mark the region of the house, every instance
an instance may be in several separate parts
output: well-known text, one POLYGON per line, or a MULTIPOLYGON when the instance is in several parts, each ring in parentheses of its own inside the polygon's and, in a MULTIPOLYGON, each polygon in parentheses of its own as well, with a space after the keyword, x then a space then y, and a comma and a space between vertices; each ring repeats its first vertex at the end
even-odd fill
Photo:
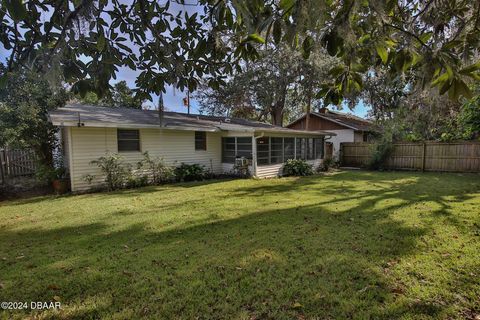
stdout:
POLYGON ((333 137, 334 133, 323 131, 304 131, 285 128, 259 122, 240 119, 168 112, 159 113, 159 111, 99 107, 74 104, 49 112, 49 118, 52 124, 60 128, 60 132, 64 161, 69 173, 72 192, 83 191, 103 183, 101 172, 91 162, 108 153, 119 153, 126 162, 135 164, 143 158, 142 153, 146 151, 153 157, 162 157, 168 165, 176 166, 185 163, 197 163, 218 174, 232 171, 237 158, 242 157, 247 161, 250 174, 259 178, 281 175, 284 162, 288 159, 301 158, 316 166, 320 165, 323 158, 325 137, 333 137), (87 182, 88 175, 96 177, 93 181, 87 182))
MULTIPOLYGON (((326 141, 333 143, 333 158, 339 159, 340 143, 345 142, 370 142, 374 137, 376 131, 371 121, 349 114, 329 110, 326 108, 322 108, 317 112, 310 113, 309 126, 308 131, 318 131, 329 130, 327 131, 337 134, 326 141)), ((295 120, 286 126, 288 128, 298 130, 306 130, 306 115, 303 116, 295 120)))

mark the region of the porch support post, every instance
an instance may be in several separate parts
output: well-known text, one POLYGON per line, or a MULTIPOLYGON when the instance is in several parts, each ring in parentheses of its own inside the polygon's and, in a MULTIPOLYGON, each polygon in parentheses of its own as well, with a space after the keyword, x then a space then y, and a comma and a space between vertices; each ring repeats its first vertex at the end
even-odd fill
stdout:
POLYGON ((297 153, 296 151, 297 147, 297 139, 298 138, 294 137, 294 159, 296 159, 297 153))
POLYGON ((255 176, 257 175, 257 148, 256 141, 254 133, 251 138, 252 140, 252 164, 253 170, 252 175, 255 176))

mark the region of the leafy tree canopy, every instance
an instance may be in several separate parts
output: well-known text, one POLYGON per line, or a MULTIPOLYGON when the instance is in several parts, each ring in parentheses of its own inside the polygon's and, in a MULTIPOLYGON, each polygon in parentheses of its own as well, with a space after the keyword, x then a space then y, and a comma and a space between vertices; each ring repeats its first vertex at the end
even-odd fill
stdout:
POLYGON ((201 111, 215 115, 226 115, 243 117, 272 122, 277 125, 284 125, 286 120, 291 120, 291 115, 295 116, 310 110, 311 105, 320 105, 320 95, 323 89, 322 82, 330 78, 327 70, 338 63, 338 59, 331 57, 322 49, 316 50, 306 59, 300 53, 289 46, 279 44, 275 46, 256 46, 258 57, 244 66, 242 72, 235 72, 225 81, 225 85, 215 88, 210 88, 207 84, 202 85, 195 96, 201 105, 201 111))
POLYGON ((83 97, 79 96, 74 99, 86 104, 95 105, 106 107, 121 108, 126 108, 141 109, 144 102, 134 95, 134 91, 128 87, 126 81, 121 81, 115 84, 114 84, 112 89, 106 94, 100 98, 97 94, 93 92, 89 92, 83 97))
POLYGON ((395 0, 375 1, 353 0, 199 0, 199 12, 191 14, 185 12, 173 13, 170 7, 172 1, 136 0, 124 5, 116 0, 78 0, 47 2, 40 0, 4 0, 0 12, 0 41, 11 54, 8 60, 8 70, 13 71, 18 65, 27 65, 40 71, 61 73, 66 81, 72 83, 75 91, 83 95, 92 89, 101 97, 108 89, 110 80, 121 67, 126 66, 140 72, 136 83, 141 99, 150 97, 150 93, 159 93, 169 84, 192 91, 197 88, 199 79, 206 78, 208 85, 215 88, 223 84, 226 76, 241 67, 239 60, 252 60, 258 57, 256 44, 273 43, 284 43, 308 57, 313 49, 321 47, 342 61, 342 65, 330 69, 332 79, 324 84, 324 90, 320 92, 327 102, 339 104, 342 99, 358 92, 363 86, 363 77, 373 68, 383 65, 390 73, 401 74, 410 70, 417 70, 416 85, 438 87, 441 94, 447 93, 452 99, 471 96, 468 82, 480 79, 480 64, 476 56, 480 39, 480 2, 460 0, 395 0), (226 41, 224 37, 227 33, 235 35, 226 41))
MULTIPOLYGON (((53 90, 51 85, 42 77, 36 73, 28 71, 9 72, 6 85, 0 88, 0 146, 21 147, 29 147, 33 148, 45 164, 52 164, 52 155, 51 151, 56 145, 55 133, 57 129, 49 123, 47 119, 47 112, 64 105, 68 98, 68 94, 61 88, 53 90)), ((4 70, 4 66, 0 64, 0 70, 4 70)))

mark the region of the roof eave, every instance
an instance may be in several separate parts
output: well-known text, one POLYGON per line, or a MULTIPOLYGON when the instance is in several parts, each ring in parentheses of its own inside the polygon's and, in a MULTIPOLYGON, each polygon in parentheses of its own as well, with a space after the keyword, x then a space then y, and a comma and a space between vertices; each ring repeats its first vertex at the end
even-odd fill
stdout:
MULTIPOLYGON (((81 127, 92 127, 115 128, 121 128, 144 129, 152 129, 150 128, 159 129, 175 130, 188 131, 195 131, 218 132, 222 130, 215 128, 210 128, 191 126, 183 126, 167 125, 163 126, 151 124, 145 124, 125 123, 121 124, 90 121, 82 121, 81 127)), ((55 126, 66 127, 78 127, 78 121, 57 121, 50 119, 51 123, 55 126)))
POLYGON ((267 128, 265 129, 261 129, 255 130, 255 133, 269 132, 274 133, 289 134, 302 135, 323 136, 336 136, 336 133, 324 131, 309 131, 299 130, 287 129, 283 129, 277 130, 279 129, 273 129, 267 128))

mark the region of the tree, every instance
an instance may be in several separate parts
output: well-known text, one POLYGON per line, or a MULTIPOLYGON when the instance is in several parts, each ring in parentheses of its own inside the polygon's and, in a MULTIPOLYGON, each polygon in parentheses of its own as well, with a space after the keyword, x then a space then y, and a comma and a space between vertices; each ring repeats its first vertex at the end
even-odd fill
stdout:
POLYGON ((260 120, 269 120, 276 125, 283 125, 287 113, 297 114, 309 109, 313 103, 320 100, 319 94, 322 90, 321 83, 328 78, 328 67, 335 63, 335 59, 328 56, 320 50, 307 59, 303 58, 300 53, 284 45, 272 46, 262 46, 258 51, 258 58, 254 61, 247 63, 242 72, 236 72, 227 80, 225 85, 215 89, 202 86, 196 96, 201 105, 201 110, 210 114, 223 114, 242 115, 260 120))
MULTIPOLYGON (((189 15, 187 11, 171 9, 171 1, 135 0, 125 5, 115 0, 96 1, 88 0, 47 1, 31 0, 26 3, 20 0, 7 0, 2 2, 0 9, 0 42, 9 54, 7 61, 7 70, 12 71, 25 66, 52 79, 61 77, 67 82, 72 84, 74 92, 84 96, 88 91, 93 91, 101 98, 108 92, 110 79, 114 78, 121 66, 140 71, 136 81, 138 89, 136 93, 140 99, 150 98, 150 93, 158 94, 165 89, 166 85, 174 85, 182 90, 186 88, 192 91, 196 88, 198 79, 205 75, 210 75, 213 81, 230 72, 231 66, 229 56, 233 51, 226 47, 219 46, 213 32, 208 32, 207 17, 212 6, 204 0, 205 8, 199 7, 199 11, 189 15)), ((4 74, 0 82, 5 82, 4 74)))
POLYGON ((409 70, 416 70, 421 76, 415 79, 422 88, 431 85, 438 87, 440 94, 447 93, 452 100, 472 96, 468 84, 480 79, 478 56, 475 56, 480 43, 480 2, 457 0, 447 1, 425 0, 401 1, 397 0, 375 1, 357 1, 353 0, 331 1, 305 0, 261 1, 226 1, 224 6, 230 6, 238 15, 237 33, 243 32, 247 38, 263 43, 272 38, 275 43, 283 42, 301 50, 307 57, 315 47, 323 46, 330 55, 339 57, 342 61, 343 71, 335 67, 330 70, 335 79, 323 93, 326 101, 337 105, 343 98, 359 92, 363 86, 362 79, 371 69, 383 65, 392 72, 400 75, 409 70))
POLYGON ((126 81, 121 81, 116 83, 110 91, 101 98, 98 97, 94 92, 90 92, 86 94, 82 99, 81 95, 76 98, 81 102, 86 104, 95 105, 106 107, 120 108, 126 108, 141 109, 142 107, 143 101, 134 95, 134 91, 128 87, 126 81))
POLYGON ((480 2, 460 0, 443 1, 431 0, 340 1, 322 0, 227 0, 223 1, 199 0, 198 11, 192 14, 181 10, 177 15, 170 7, 171 1, 135 0, 125 5, 115 0, 93 1, 89 0, 44 2, 40 0, 29 0, 28 7, 20 0, 4 0, 0 12, 0 41, 9 52, 8 71, 28 64, 43 73, 57 72, 73 85, 75 91, 83 94, 93 89, 101 97, 108 89, 110 80, 120 68, 126 66, 140 72, 136 82, 137 94, 147 99, 152 92, 158 94, 169 84, 194 91, 202 78, 207 77, 207 84, 214 88, 222 84, 226 77, 240 66, 239 61, 254 60, 258 55, 256 44, 284 43, 308 57, 313 50, 321 47, 342 61, 343 69, 335 68, 330 69, 333 80, 326 83, 322 95, 327 103, 339 104, 343 98, 355 94, 363 87, 362 78, 373 68, 382 65, 398 75, 408 70, 416 70, 423 76, 415 79, 421 86, 438 86, 440 94, 448 93, 452 99, 470 96, 469 82, 480 79, 479 64, 475 57, 480 41, 480 2), (222 37, 228 32, 234 35, 233 41, 226 43, 222 37))
MULTIPOLYGON (((47 112, 64 105, 68 98, 68 95, 63 88, 52 89, 52 87, 42 76, 28 70, 7 73, 7 78, 6 85, 0 89, 0 146, 19 147, 31 147, 37 154, 42 162, 47 165, 52 165, 52 151, 56 144, 55 133, 58 131, 49 122, 47 118, 47 112)), ((5 68, 0 63, 0 70, 5 68)))

